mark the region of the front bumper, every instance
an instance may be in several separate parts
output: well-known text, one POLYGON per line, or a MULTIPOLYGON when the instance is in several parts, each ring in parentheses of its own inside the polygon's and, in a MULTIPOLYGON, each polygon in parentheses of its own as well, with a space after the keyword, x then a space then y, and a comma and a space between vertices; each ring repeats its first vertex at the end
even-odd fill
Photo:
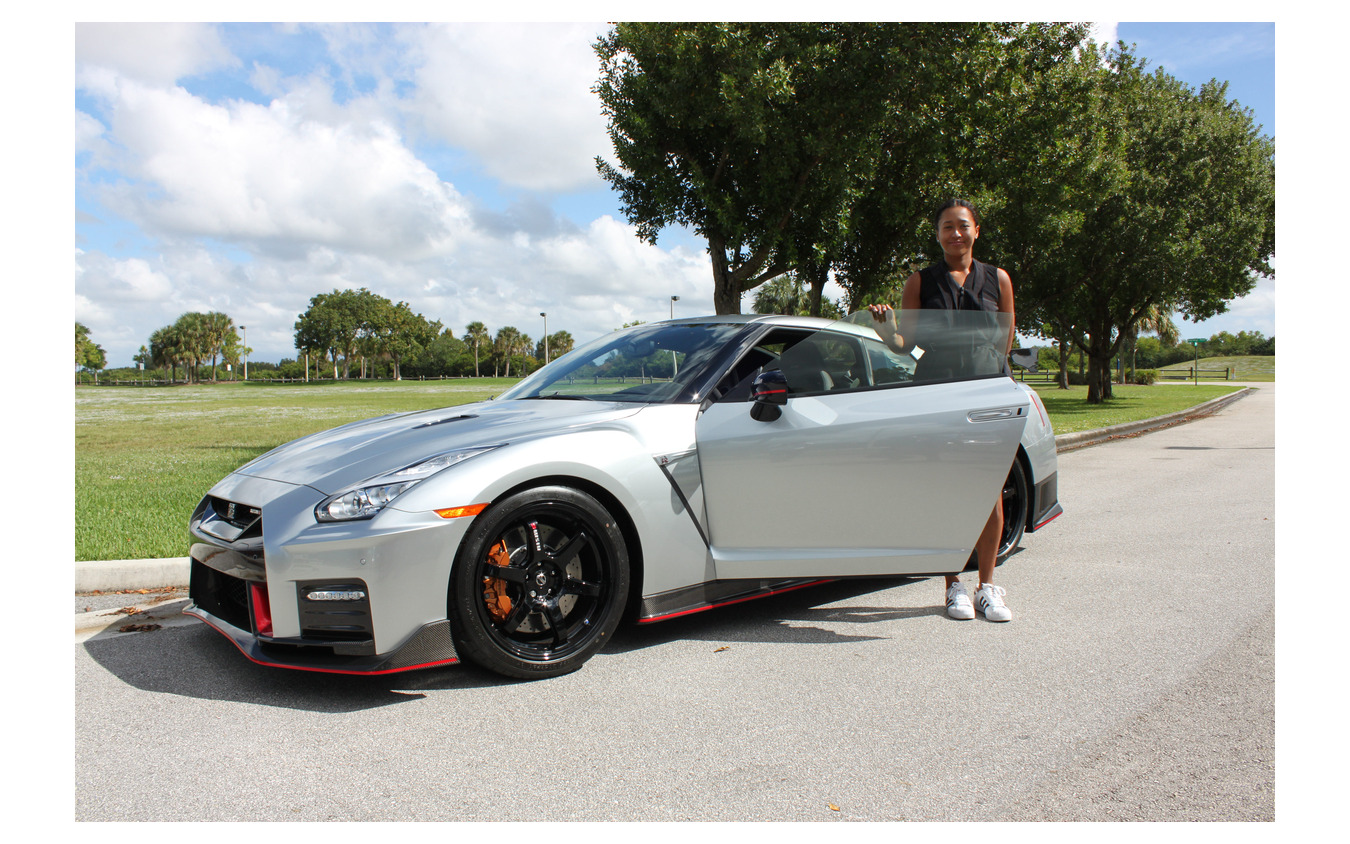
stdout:
POLYGON ((258 664, 322 672, 378 674, 452 664, 458 661, 445 612, 451 560, 467 519, 447 521, 433 515, 390 512, 388 517, 350 525, 319 525, 310 515, 317 492, 303 487, 253 481, 233 488, 223 484, 204 499, 191 518, 192 548, 188 614, 197 617, 230 640, 249 659, 258 664))

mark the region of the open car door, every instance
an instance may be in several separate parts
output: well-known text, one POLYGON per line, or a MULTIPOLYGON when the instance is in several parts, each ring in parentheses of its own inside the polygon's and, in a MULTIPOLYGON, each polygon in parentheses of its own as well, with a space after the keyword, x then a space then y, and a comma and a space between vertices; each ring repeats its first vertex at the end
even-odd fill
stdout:
POLYGON ((942 317, 914 332, 918 341, 901 351, 882 341, 865 310, 820 331, 775 327, 748 353, 757 356, 756 366, 735 370, 787 389, 764 389, 756 399, 745 382, 702 413, 695 427, 710 545, 718 579, 950 573, 962 570, 1008 476, 1030 409, 1030 399, 1007 375, 1006 361, 999 351, 991 365, 986 345, 1007 342, 1007 315, 978 312, 931 312, 942 317))

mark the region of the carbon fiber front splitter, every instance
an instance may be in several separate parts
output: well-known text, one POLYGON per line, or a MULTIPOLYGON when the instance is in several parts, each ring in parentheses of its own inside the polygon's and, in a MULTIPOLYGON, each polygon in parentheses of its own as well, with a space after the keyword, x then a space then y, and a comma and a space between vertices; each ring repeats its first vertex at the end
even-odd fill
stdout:
POLYGON ((341 650, 363 650, 361 643, 315 642, 298 639, 276 639, 260 637, 233 625, 191 604, 183 612, 201 620, 232 642, 241 653, 252 662, 267 666, 314 672, 365 675, 374 675, 416 670, 459 663, 452 639, 448 619, 423 625, 400 648, 385 654, 342 653, 341 650))

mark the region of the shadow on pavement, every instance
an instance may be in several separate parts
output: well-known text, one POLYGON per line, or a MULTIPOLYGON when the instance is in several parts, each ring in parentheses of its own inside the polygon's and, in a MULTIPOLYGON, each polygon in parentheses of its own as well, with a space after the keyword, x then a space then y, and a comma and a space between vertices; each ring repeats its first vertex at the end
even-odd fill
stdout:
MULTIPOLYGON (((347 713, 425 699, 426 692, 495 687, 528 682, 502 677, 469 664, 378 676, 338 675, 261 666, 248 661, 231 643, 202 623, 196 623, 121 635, 112 629, 80 644, 96 664, 130 686, 147 691, 205 699, 256 704, 323 713, 347 713)), ((945 612, 935 593, 933 603, 915 608, 893 605, 836 607, 831 604, 914 582, 916 578, 868 578, 836 581, 650 625, 623 624, 603 654, 624 654, 679 640, 749 643, 754 642, 828 644, 884 638, 864 633, 865 625, 899 619, 941 615, 945 612), (841 633, 818 625, 858 625, 859 634, 841 633)))
POLYGON ((122 635, 101 634, 80 645, 95 663, 128 685, 147 691, 206 699, 267 705, 314 712, 343 713, 414 701, 426 696, 417 690, 430 682, 441 689, 486 687, 511 684, 510 680, 491 674, 456 666, 377 676, 340 675, 268 667, 249 662, 231 643, 202 623, 122 635))
POLYGON ((831 644, 886 638, 865 633, 860 626, 858 635, 842 633, 814 624, 842 624, 865 625, 884 621, 946 614, 941 603, 919 607, 888 605, 872 607, 847 606, 835 607, 828 605, 913 582, 918 579, 890 577, 841 580, 693 614, 649 625, 629 625, 620 629, 612 643, 602 652, 608 654, 626 653, 679 640, 748 643, 831 644))

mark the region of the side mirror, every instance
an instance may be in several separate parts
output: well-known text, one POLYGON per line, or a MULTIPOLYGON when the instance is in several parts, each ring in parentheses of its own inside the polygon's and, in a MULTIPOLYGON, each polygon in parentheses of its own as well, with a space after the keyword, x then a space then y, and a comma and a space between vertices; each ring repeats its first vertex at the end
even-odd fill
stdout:
POLYGON ((787 403, 787 394, 788 386, 786 377, 781 370, 769 370, 755 377, 751 392, 752 403, 751 414, 752 418, 758 421, 772 422, 778 419, 782 412, 781 408, 787 403))

